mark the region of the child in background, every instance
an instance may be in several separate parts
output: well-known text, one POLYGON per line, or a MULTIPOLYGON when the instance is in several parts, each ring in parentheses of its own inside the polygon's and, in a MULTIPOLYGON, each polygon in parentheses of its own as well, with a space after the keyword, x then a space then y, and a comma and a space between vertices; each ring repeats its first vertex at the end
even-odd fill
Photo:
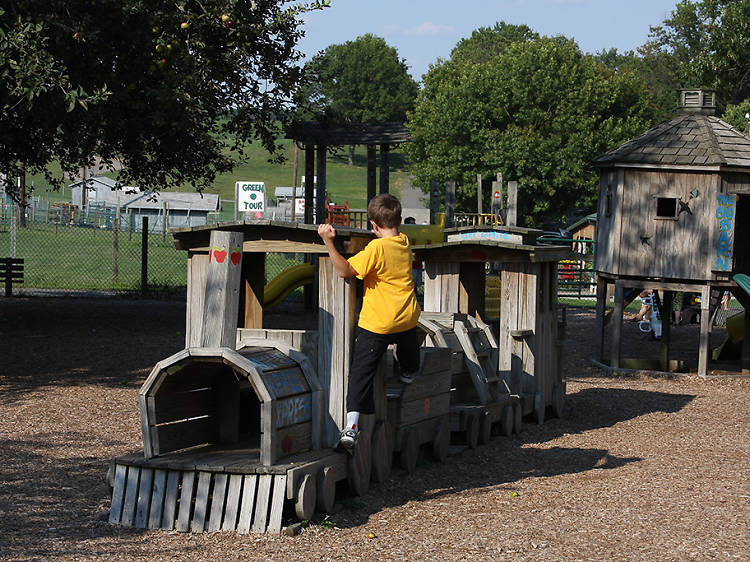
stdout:
POLYGON ((347 410, 346 424, 340 435, 340 447, 352 449, 359 433, 359 415, 375 413, 373 386, 374 377, 379 361, 390 343, 396 345, 395 355, 400 367, 402 381, 408 384, 419 367, 419 344, 415 328, 421 312, 417 301, 412 280, 412 257, 408 238, 398 230, 401 223, 401 204, 397 198, 389 194, 382 194, 372 199, 368 206, 368 217, 376 237, 359 253, 346 260, 334 246, 335 230, 331 224, 321 224, 318 230, 335 268, 340 276, 345 278, 356 277, 364 281, 363 303, 354 343, 346 402, 347 410))

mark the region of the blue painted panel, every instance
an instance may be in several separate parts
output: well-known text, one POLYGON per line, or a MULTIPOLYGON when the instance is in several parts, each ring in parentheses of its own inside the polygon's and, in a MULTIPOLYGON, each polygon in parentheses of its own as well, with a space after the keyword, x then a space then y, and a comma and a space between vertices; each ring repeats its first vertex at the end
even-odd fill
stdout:
POLYGON ((311 419, 312 402, 310 393, 298 396, 283 399, 276 402, 275 407, 275 427, 280 428, 312 420, 311 419))

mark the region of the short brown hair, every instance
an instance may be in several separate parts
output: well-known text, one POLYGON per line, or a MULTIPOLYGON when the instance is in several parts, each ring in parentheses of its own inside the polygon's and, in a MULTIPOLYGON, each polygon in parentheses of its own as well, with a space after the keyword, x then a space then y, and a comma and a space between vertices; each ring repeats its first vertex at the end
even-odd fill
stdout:
POLYGON ((369 202, 367 210, 368 218, 374 222, 381 228, 393 228, 398 227, 401 223, 402 207, 400 202, 395 196, 386 193, 376 196, 369 202))

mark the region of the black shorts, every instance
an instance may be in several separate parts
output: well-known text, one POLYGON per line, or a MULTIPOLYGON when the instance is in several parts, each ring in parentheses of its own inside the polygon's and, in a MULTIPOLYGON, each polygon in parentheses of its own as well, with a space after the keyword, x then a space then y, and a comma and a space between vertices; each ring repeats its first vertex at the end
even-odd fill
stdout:
POLYGON ((374 414, 375 410, 373 384, 379 361, 390 344, 396 344, 396 354, 401 372, 414 373, 419 369, 420 360, 419 343, 415 328, 402 332, 390 334, 379 334, 357 327, 350 368, 346 406, 348 412, 357 411, 363 414, 374 414))

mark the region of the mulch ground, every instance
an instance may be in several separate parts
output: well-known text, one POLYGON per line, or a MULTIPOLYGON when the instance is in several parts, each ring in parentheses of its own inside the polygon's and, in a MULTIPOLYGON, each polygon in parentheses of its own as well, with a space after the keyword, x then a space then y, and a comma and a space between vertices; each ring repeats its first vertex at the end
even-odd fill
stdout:
MULTIPOLYGON (((568 380, 567 416, 538 426, 528 422, 519 436, 493 439, 490 444, 451 458, 445 464, 422 463, 412 476, 396 470, 391 480, 359 498, 343 498, 340 512, 305 527, 297 537, 229 534, 183 534, 115 528, 106 523, 110 498, 105 476, 109 459, 141 447, 137 391, 153 364, 184 347, 184 303, 106 299, 21 299, 0 299, 0 556, 6 559, 265 559, 292 560, 333 559, 664 560, 749 559, 750 547, 750 379, 603 377, 590 363, 595 332, 592 313, 570 311, 563 363, 568 380)), ((641 351, 651 344, 633 331, 627 345, 641 351)))

